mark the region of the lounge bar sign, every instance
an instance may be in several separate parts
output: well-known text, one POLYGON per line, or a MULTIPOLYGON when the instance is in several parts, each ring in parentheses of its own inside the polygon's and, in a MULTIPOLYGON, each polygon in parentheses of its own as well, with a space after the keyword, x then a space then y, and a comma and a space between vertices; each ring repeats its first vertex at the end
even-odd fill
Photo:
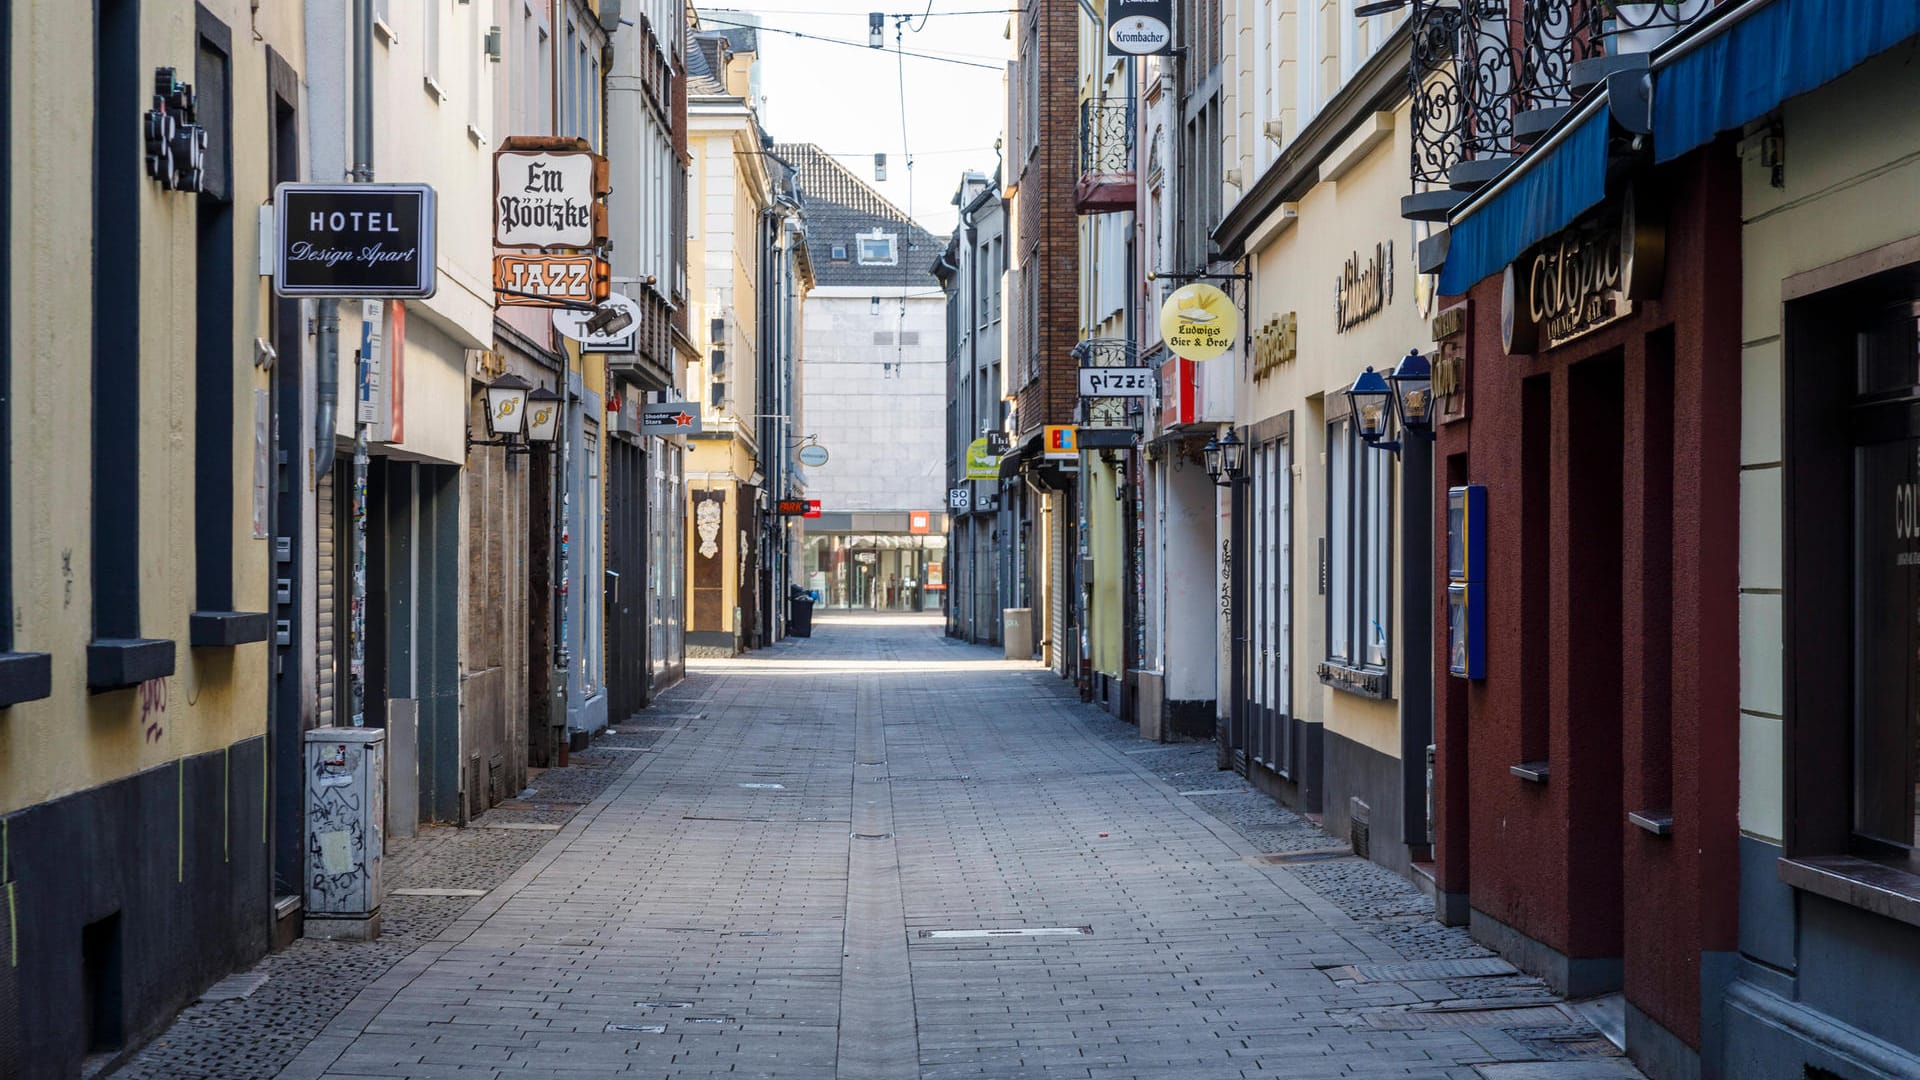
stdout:
POLYGON ((1171 18, 1172 0, 1107 0, 1108 55, 1134 56, 1167 54, 1172 51, 1171 18))
POLYGON ((1348 258, 1336 282, 1336 332, 1345 332, 1365 321, 1385 308, 1393 300, 1393 247, 1390 241, 1376 245, 1373 253, 1363 262, 1361 254, 1356 251, 1348 258))
POLYGON ((1664 230, 1657 217, 1639 215, 1631 192, 1611 208, 1550 238, 1507 267, 1503 280, 1501 329, 1507 354, 1527 354, 1565 344, 1631 314, 1634 301, 1659 296, 1664 284, 1664 230))
POLYGON ((566 145, 576 140, 542 140, 523 138, 509 141, 508 148, 495 152, 494 221, 497 248, 586 249, 606 243, 607 217, 599 198, 611 192, 608 160, 583 147, 579 149, 522 149, 514 148, 548 141, 566 145))
POLYGON ((433 296, 436 288, 435 254, 436 204, 434 189, 424 184, 332 184, 284 183, 277 186, 274 195, 276 244, 274 292, 282 297, 423 298, 433 296))

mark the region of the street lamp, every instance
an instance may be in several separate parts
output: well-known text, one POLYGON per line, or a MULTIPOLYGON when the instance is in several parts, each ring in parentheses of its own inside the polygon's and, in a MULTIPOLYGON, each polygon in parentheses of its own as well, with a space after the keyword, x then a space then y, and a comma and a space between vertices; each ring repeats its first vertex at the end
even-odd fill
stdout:
POLYGON ((1432 436, 1431 396, 1431 375, 1428 361, 1414 349, 1401 360, 1390 375, 1384 377, 1369 365, 1345 392, 1351 404, 1356 435, 1368 445, 1398 455, 1402 445, 1399 438, 1389 439, 1397 416, 1399 429, 1409 435, 1432 436))
POLYGON ((533 389, 526 397, 526 436, 530 443, 550 444, 555 438, 559 429, 560 407, 563 400, 559 394, 544 387, 533 389))
POLYGON ((1211 437, 1202 449, 1206 471, 1218 486, 1229 486, 1241 474, 1244 464, 1244 446, 1230 426, 1223 437, 1211 437))
POLYGON ((508 438, 521 434, 526 418, 526 403, 533 384, 509 372, 500 376, 487 386, 485 391, 488 407, 488 432, 497 438, 508 438))

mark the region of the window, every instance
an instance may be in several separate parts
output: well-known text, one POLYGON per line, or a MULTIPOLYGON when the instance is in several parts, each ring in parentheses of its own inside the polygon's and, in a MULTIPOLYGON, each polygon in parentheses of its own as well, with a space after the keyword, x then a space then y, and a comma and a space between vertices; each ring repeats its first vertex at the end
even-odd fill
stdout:
POLYGON ((483 52, 482 30, 479 14, 479 5, 469 2, 467 7, 467 56, 466 63, 468 74, 468 123, 470 135, 478 140, 484 141, 485 116, 483 105, 482 85, 488 81, 482 74, 487 68, 497 72, 497 66, 486 59, 483 52))
POLYGON ((844 262, 848 260, 849 256, 849 250, 846 244, 832 244, 830 252, 830 257, 832 261, 844 262))
POLYGON ((990 324, 992 316, 988 303, 990 270, 990 243, 983 243, 977 248, 976 261, 974 304, 978 312, 977 322, 980 329, 984 329, 990 324))
POLYGON ((858 261, 860 265, 897 265, 896 238, 895 234, 881 232, 877 230, 870 234, 862 234, 857 237, 858 251, 858 261))
POLYGON ((440 81, 441 72, 440 65, 441 40, 440 35, 440 9, 445 0, 422 0, 423 23, 422 30, 423 67, 426 87, 437 99, 444 96, 440 81))
POLYGON ((139 10, 135 0, 101 0, 97 6, 94 67, 95 99, 93 222, 93 317, 92 500, 92 610, 95 639, 136 639, 140 637, 139 508, 141 485, 140 440, 128 435, 141 429, 140 387, 140 211, 144 173, 137 143, 129 134, 138 130, 150 90, 140 72, 139 10))
POLYGON ((990 256, 987 261, 991 298, 990 318, 994 323, 998 323, 1001 317, 1002 292, 1004 279, 1003 264, 1003 253, 1004 239, 995 237, 990 248, 990 256))
POLYGON ((1867 849, 1911 856, 1920 842, 1920 684, 1920 629, 1914 613, 1920 610, 1920 432, 1905 422, 1906 400, 1920 382, 1920 303, 1902 303, 1871 318, 1856 339, 1856 383, 1861 400, 1855 416, 1853 604, 1854 608, 1853 831, 1867 849))
POLYGON ((1337 667, 1384 673, 1390 658, 1390 624, 1392 593, 1392 540, 1391 531, 1392 455, 1367 448, 1354 435, 1351 416, 1340 416, 1328 425, 1327 661, 1337 667))
MULTIPOLYGON (((584 434, 582 448, 584 482, 582 486, 584 557, 580 581, 604 587, 603 540, 605 525, 601 514, 600 443, 597 433, 590 431, 584 434)), ((593 589, 582 589, 582 632, 579 651, 583 696, 591 696, 599 691, 602 672, 602 637, 604 610, 593 589)))
POLYGON ((235 242, 231 183, 229 98, 229 31, 202 10, 195 76, 199 121, 208 132, 204 185, 196 206, 196 320, 195 494, 196 608, 209 613, 233 610, 233 543, 235 374, 234 337, 235 242))

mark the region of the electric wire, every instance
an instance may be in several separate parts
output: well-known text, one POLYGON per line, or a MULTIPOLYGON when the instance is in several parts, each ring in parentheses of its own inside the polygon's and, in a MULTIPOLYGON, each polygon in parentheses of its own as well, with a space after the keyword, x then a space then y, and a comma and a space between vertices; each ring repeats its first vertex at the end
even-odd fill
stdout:
MULTIPOLYGON (((703 27, 708 25, 743 28, 764 32, 788 35, 795 38, 868 50, 873 47, 866 43, 762 25, 723 20, 701 15, 701 23, 703 27)), ((984 62, 980 60, 962 58, 966 54, 945 55, 934 53, 901 51, 901 56, 940 62, 998 72, 1004 71, 1005 65, 984 62)))

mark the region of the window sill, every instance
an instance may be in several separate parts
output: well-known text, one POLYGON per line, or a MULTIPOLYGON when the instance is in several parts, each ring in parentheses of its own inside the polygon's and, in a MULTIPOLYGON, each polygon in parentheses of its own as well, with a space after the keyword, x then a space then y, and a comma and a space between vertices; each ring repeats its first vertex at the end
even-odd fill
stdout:
POLYGON ((1388 673, 1384 670, 1357 668, 1333 662, 1322 662, 1317 669, 1317 677, 1322 684, 1339 691, 1374 700, 1389 700, 1391 696, 1391 683, 1388 673))
POLYGON ((51 695, 51 672, 50 653, 0 653, 0 708, 30 701, 45 699, 51 695))
POLYGON ((133 687, 153 679, 169 676, 175 673, 175 642, 164 639, 97 639, 88 644, 86 654, 88 692, 96 693, 133 687))
POLYGON ((466 125, 466 132, 469 139, 478 147, 484 147, 487 143, 486 136, 473 124, 466 125))
POLYGON ((1630 811, 1627 816, 1630 823, 1656 837, 1671 838, 1675 818, 1671 811, 1663 810, 1630 811))
POLYGON ((438 102, 444 101, 446 94, 444 90, 432 76, 423 76, 423 85, 428 95, 438 102))
POLYGON ((1550 764, 1545 761, 1533 761, 1512 765, 1509 770, 1512 775, 1527 782, 1537 784, 1547 784, 1550 774, 1550 764))
POLYGON ((1851 856, 1836 855, 1778 859, 1778 879, 1791 887, 1843 903, 1920 928, 1920 876, 1885 864, 1851 856))
POLYGON ((397 40, 397 36, 392 28, 384 19, 376 17, 373 22, 373 31, 385 46, 391 46, 397 40))
POLYGON ((267 641, 271 630, 271 619, 268 614, 219 611, 197 611, 190 614, 190 647, 230 647, 248 643, 267 641))

